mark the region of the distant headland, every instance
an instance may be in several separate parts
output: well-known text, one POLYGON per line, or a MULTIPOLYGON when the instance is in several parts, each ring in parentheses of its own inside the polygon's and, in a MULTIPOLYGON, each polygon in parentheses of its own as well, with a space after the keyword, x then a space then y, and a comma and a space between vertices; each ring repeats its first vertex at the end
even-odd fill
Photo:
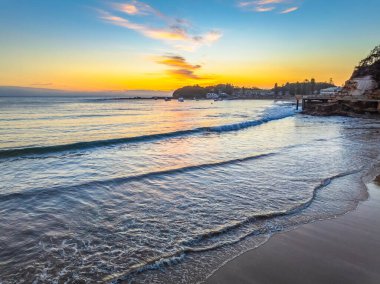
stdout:
POLYGON ((198 85, 182 87, 174 91, 173 98, 178 99, 178 98, 191 99, 216 99, 220 98, 225 99, 256 99, 291 98, 298 94, 307 95, 320 94, 321 90, 329 88, 336 88, 331 78, 330 82, 318 82, 313 78, 309 80, 306 79, 302 82, 287 83, 280 86, 276 83, 273 88, 269 89, 239 87, 231 84, 220 84, 213 86, 202 87, 198 85))

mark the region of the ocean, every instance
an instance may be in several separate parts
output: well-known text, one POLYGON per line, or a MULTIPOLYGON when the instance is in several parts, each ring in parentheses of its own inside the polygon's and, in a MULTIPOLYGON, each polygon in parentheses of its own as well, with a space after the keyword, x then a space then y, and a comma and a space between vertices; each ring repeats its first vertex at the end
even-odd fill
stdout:
POLYGON ((262 245, 275 233, 293 229, 303 224, 335 217, 355 209, 358 203, 368 197, 365 183, 375 175, 380 163, 380 122, 372 119, 340 117, 314 117, 299 114, 292 103, 268 101, 209 101, 115 100, 104 98, 13 98, 1 97, 0 102, 0 283, 201 283, 224 263, 246 251, 262 245))

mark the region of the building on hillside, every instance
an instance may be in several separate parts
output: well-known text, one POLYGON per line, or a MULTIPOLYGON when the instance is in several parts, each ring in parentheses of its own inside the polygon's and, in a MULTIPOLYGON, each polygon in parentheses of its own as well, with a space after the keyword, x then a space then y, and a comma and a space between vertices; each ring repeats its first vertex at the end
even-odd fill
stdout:
POLYGON ((342 90, 342 88, 340 87, 331 87, 329 88, 328 88, 320 90, 320 95, 335 95, 339 94, 342 90))
POLYGON ((219 95, 215 93, 207 93, 206 95, 206 99, 215 99, 219 98, 219 95))
POLYGON ((235 88, 233 94, 234 97, 243 98, 254 98, 262 96, 267 96, 274 95, 274 92, 269 91, 271 90, 267 90, 252 88, 235 88))
POLYGON ((227 93, 223 92, 221 92, 218 94, 219 98, 229 98, 230 97, 227 93))

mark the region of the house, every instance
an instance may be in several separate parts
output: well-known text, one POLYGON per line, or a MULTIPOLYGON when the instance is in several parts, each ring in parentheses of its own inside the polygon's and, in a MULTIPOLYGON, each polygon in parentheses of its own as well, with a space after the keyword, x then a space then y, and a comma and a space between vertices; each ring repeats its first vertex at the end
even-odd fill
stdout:
POLYGON ((328 88, 320 90, 320 95, 336 95, 341 92, 342 88, 340 87, 332 87, 328 88))
POLYGON ((206 99, 215 99, 219 98, 219 95, 215 93, 207 93, 206 95, 206 99))

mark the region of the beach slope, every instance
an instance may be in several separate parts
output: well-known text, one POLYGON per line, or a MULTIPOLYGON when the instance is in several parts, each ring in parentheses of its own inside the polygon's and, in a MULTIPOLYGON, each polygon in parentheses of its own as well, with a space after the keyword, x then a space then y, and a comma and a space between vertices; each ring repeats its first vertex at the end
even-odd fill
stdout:
POLYGON ((211 284, 238 283, 257 283, 264 284, 287 283, 346 283, 359 283, 363 284, 380 283, 380 182, 368 184, 370 198, 361 204, 356 210, 338 218, 313 223, 302 226, 292 231, 274 235, 266 244, 254 250, 249 251, 231 261, 222 267, 205 282, 211 284))

